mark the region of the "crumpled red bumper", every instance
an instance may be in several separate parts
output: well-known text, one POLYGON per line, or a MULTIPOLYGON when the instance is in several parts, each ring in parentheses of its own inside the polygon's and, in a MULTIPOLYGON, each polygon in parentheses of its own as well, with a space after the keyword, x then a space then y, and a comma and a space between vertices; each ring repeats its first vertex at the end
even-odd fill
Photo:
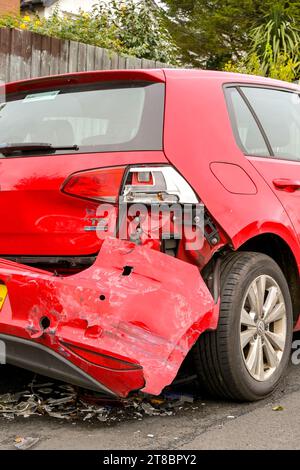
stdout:
POLYGON ((141 389, 146 393, 157 394, 174 379, 183 360, 194 343, 203 331, 216 328, 218 319, 218 309, 196 266, 192 265, 146 247, 139 247, 132 243, 110 238, 105 240, 94 265, 78 274, 67 277, 62 277, 0 259, 0 281, 7 286, 8 296, 0 313, 0 338, 16 337, 24 339, 26 344, 33 344, 46 348, 87 376, 102 389, 121 396, 126 396, 131 391, 141 389))

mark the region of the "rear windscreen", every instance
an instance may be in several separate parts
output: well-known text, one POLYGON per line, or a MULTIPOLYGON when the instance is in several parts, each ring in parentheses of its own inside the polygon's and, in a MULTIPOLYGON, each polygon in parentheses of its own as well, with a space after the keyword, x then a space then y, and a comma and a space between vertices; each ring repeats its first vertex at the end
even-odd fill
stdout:
MULTIPOLYGON (((38 143, 49 144, 55 147, 68 147, 76 145, 81 153, 97 152, 151 150, 161 150, 163 137, 164 91, 164 84, 145 82, 132 82, 127 81, 76 87, 67 86, 63 88, 7 95, 6 101, 0 105, 0 144, 21 144, 38 143)), ((58 153, 69 153, 66 151, 58 151, 58 153)))

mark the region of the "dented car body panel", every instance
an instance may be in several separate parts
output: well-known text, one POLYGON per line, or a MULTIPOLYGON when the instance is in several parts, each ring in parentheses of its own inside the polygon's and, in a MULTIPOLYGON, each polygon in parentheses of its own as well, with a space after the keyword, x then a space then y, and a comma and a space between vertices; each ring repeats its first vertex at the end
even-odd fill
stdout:
MULTIPOLYGON (((7 362, 96 390, 121 396, 137 390, 156 395, 175 378, 183 361, 201 334, 218 326, 220 291, 218 281, 212 290, 203 274, 204 267, 222 250, 237 250, 250 240, 262 234, 274 234, 291 248, 298 270, 300 266, 300 236, 274 189, 257 170, 258 165, 238 147, 232 128, 224 91, 230 84, 245 83, 255 86, 286 87, 293 91, 299 91, 299 87, 257 77, 191 70, 137 70, 80 73, 7 84, 4 89, 8 96, 22 96, 22 100, 31 101, 34 93, 82 86, 93 87, 98 84, 141 83, 143 87, 153 84, 163 86, 163 130, 160 144, 141 149, 65 151, 60 154, 39 153, 13 156, 0 159, 2 221, 0 227, 0 283, 8 289, 0 311, 0 337, 7 346, 7 362), (206 233, 204 242, 199 249, 186 251, 180 242, 176 248, 175 257, 168 255, 162 243, 150 244, 151 240, 139 240, 137 244, 112 238, 110 234, 99 237, 96 229, 99 200, 65 192, 64 185, 71 179, 75 186, 83 173, 98 170, 123 168, 122 189, 128 176, 128 167, 150 166, 173 167, 188 184, 209 217, 211 229, 216 238, 206 233), (71 263, 66 270, 56 270, 55 258, 64 263, 71 263), (81 265, 81 257, 88 257, 87 266, 81 265), (44 269, 32 267, 42 265, 44 269)), ((116 196, 122 193, 118 186, 116 196)))
MULTIPOLYGON (((278 199, 273 187, 269 186, 262 175, 256 170, 252 157, 247 158, 238 146, 233 132, 224 92, 225 87, 232 84, 246 84, 287 89, 299 92, 299 86, 275 80, 236 74, 201 71, 191 71, 186 75, 181 71, 166 70, 166 105, 164 147, 165 155, 178 170, 182 172, 228 237, 228 240, 236 250, 250 239, 260 234, 271 233, 279 235, 291 248, 300 268, 300 245, 295 229, 288 214, 278 199), (231 165, 237 166, 247 175, 250 182, 250 191, 234 190, 235 178, 231 165), (226 187, 214 173, 212 165, 217 163, 227 165, 232 188, 226 187), (184 129, 184 159, 182 155, 183 138, 179 129, 184 129), (193 118, 186 127, 186 117, 189 113, 193 118), (256 190, 252 191, 254 183, 256 190)), ((280 163, 273 160, 274 167, 278 166, 278 174, 281 175, 280 163)), ((222 171, 223 175, 225 171, 223 166, 222 171)), ((229 179, 224 175, 224 180, 229 179)))
MULTIPOLYGON (((5 261, 0 261, 0 279, 7 286, 8 294, 0 319, 0 330, 2 335, 13 335, 49 348, 81 369, 100 384, 98 388, 124 397, 132 390, 142 389, 146 393, 157 394, 174 379, 181 364, 191 347, 203 331, 216 328, 218 316, 216 307, 209 291, 195 266, 167 256, 149 248, 114 239, 106 239, 94 265, 81 273, 67 277, 60 277, 5 261), (192 289, 186 289, 186 278, 192 284, 192 289)), ((26 357, 26 347, 23 352, 26 357)))

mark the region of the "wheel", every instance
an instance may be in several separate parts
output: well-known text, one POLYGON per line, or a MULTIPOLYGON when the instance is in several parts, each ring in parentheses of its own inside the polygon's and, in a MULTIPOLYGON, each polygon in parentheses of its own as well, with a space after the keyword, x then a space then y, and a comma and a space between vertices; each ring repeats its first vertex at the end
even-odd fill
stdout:
POLYGON ((201 386, 212 395, 242 401, 254 401, 268 396, 277 386, 287 366, 291 349, 293 324, 292 305, 288 286, 285 277, 277 264, 269 257, 260 253, 248 252, 240 252, 229 255, 224 261, 221 270, 221 299, 219 325, 216 331, 209 331, 200 336, 192 351, 192 355, 201 386))

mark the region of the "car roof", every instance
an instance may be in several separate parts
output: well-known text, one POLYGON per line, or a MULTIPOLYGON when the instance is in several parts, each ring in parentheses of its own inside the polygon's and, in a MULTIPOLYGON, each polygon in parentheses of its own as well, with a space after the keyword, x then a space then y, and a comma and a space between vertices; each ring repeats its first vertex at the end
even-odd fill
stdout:
POLYGON ((255 75, 227 72, 211 70, 189 69, 163 69, 167 77, 180 78, 195 79, 208 80, 213 81, 224 84, 229 83, 246 83, 258 85, 266 85, 278 87, 290 88, 300 92, 300 87, 298 83, 290 83, 288 82, 255 75))
POLYGON ((69 84, 76 85, 101 81, 126 79, 127 80, 136 80, 162 82, 171 79, 201 80, 203 83, 207 80, 216 82, 216 84, 237 83, 241 84, 246 83, 267 86, 265 85, 287 88, 300 92, 300 88, 299 84, 282 81, 259 76, 211 70, 169 68, 162 69, 141 69, 119 70, 102 70, 83 72, 78 72, 59 75, 47 76, 23 80, 4 84, 6 88, 6 92, 16 92, 28 90, 34 90, 53 85, 54 81, 57 86, 69 84))

